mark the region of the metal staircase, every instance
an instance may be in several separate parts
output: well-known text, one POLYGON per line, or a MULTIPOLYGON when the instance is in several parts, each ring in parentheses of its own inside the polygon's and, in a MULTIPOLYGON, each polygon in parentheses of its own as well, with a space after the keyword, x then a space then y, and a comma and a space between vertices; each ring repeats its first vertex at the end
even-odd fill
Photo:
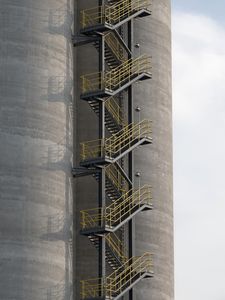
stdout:
MULTIPOLYGON (((124 244, 121 241, 114 233, 111 233, 106 235, 106 260, 109 264, 112 269, 115 270, 122 266, 127 260, 128 258, 126 255, 127 251, 124 244)), ((95 235, 89 235, 88 237, 92 244, 98 249, 99 249, 99 237, 95 235)))
POLYGON ((153 277, 153 274, 152 267, 153 269, 152 256, 150 253, 146 253, 142 256, 138 257, 133 257, 128 260, 119 268, 107 277, 81 281, 81 298, 86 300, 91 299, 102 299, 115 300, 119 299, 136 284, 143 278, 153 277))
MULTIPOLYGON (((120 168, 115 164, 111 164, 106 167, 105 168, 105 192, 108 198, 113 202, 115 201, 122 196, 122 195, 127 193, 129 189, 129 183, 123 173, 122 173, 120 168)), ((93 174, 94 178, 99 182, 100 178, 100 176, 99 172, 97 172, 93 174)))
POLYGON ((99 262, 98 279, 81 280, 80 293, 81 299, 92 300, 114 300, 121 299, 126 292, 129 300, 133 299, 133 288, 141 279, 153 276, 152 263, 152 257, 150 253, 146 253, 139 257, 135 257, 133 251, 133 217, 142 212, 152 210, 152 203, 151 188, 148 184, 135 190, 134 184, 133 157, 132 151, 138 146, 151 144, 152 140, 151 122, 145 119, 134 124, 133 117, 133 103, 132 84, 138 81, 151 79, 151 60, 149 56, 145 55, 133 58, 132 31, 134 18, 139 18, 151 15, 149 8, 151 4, 151 0, 123 0, 117 1, 113 0, 103 1, 99 0, 100 6, 81 11, 81 28, 80 35, 76 40, 75 45, 83 45, 89 42, 96 48, 99 54, 99 68, 96 73, 81 75, 81 99, 87 101, 90 106, 99 119, 99 139, 81 143, 80 154, 80 167, 73 168, 73 173, 75 177, 91 175, 97 180, 100 195, 96 198, 98 204, 95 208, 80 211, 81 234, 87 236, 98 252, 99 262), (125 98, 129 102, 124 106, 125 98), (110 268, 106 268, 105 263, 106 261, 110 268), (123 112, 125 106, 127 113, 123 112))
POLYGON ((151 2, 150 0, 123 0, 116 2, 111 5, 106 5, 95 7, 81 11, 81 28, 82 26, 81 32, 85 34, 92 34, 97 31, 115 30, 116 29, 125 23, 129 22, 132 19, 139 17, 144 17, 149 15, 152 13, 149 9, 151 2))
MULTIPOLYGON (((120 130, 125 126, 128 124, 125 120, 125 114, 121 107, 119 105, 115 97, 110 97, 105 100, 105 125, 108 131, 113 134, 117 133, 120 130)), ((88 102, 90 106, 97 115, 99 116, 99 101, 97 100, 89 100, 88 102)))
POLYGON ((149 79, 152 77, 151 70, 151 61, 149 56, 143 55, 139 57, 134 59, 133 58, 129 59, 110 71, 100 72, 93 73, 81 76, 81 89, 82 91, 81 98, 85 100, 102 97, 113 96, 126 89, 131 85, 136 82, 142 80, 149 79))
POLYGON ((131 151, 139 145, 151 143, 152 140, 151 135, 151 122, 147 120, 144 120, 137 124, 132 123, 126 126, 118 132, 114 134, 108 138, 85 142, 81 144, 81 165, 85 166, 89 166, 95 164, 104 164, 113 163, 117 161, 122 157, 131 151))
POLYGON ((152 206, 151 187, 146 185, 139 189, 135 191, 131 190, 112 203, 108 207, 97 208, 86 210, 81 211, 81 217, 80 215, 81 223, 81 230, 82 234, 86 235, 104 233, 110 232, 114 232, 130 220, 134 216, 141 211, 147 210, 151 210, 152 206))
MULTIPOLYGON (((109 68, 112 69, 118 66, 118 64, 119 64, 127 60, 127 56, 126 51, 123 44, 117 37, 115 33, 111 32, 110 32, 105 35, 105 45, 104 49, 105 53, 106 61, 109 68)), ((97 41, 93 43, 95 47, 99 52, 99 48, 100 46, 98 41, 97 41)))

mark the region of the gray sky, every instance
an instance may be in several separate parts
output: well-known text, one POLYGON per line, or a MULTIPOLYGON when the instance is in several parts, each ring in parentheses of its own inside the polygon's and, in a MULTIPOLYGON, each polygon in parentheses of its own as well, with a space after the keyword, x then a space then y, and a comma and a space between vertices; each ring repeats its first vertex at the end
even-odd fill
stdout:
POLYGON ((210 17, 216 20, 218 20, 225 23, 224 17, 225 9, 225 1, 223 0, 215 0, 211 1, 207 0, 172 0, 172 2, 174 10, 179 10, 188 12, 193 13, 208 15, 210 17))
POLYGON ((225 20, 225 1, 193 0, 173 0, 173 98, 174 104, 173 108, 174 114, 174 195, 175 217, 175 260, 176 300, 225 300, 225 178, 224 174, 225 170, 225 20))

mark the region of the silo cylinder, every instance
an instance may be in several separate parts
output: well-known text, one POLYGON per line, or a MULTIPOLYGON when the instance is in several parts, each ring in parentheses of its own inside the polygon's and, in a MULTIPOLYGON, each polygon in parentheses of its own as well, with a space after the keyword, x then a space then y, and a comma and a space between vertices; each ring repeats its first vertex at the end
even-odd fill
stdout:
POLYGON ((135 289, 136 300, 172 300, 174 296, 173 291, 174 284, 173 279, 173 211, 172 188, 172 114, 171 91, 171 21, 170 0, 159 0, 153 1, 152 8, 152 15, 146 18, 134 21, 134 43, 140 46, 134 50, 136 55, 139 53, 146 53, 152 56, 152 79, 134 87, 134 101, 135 107, 139 107, 141 111, 135 111, 135 119, 148 119, 152 120, 152 132, 153 141, 151 147, 139 147, 134 153, 135 171, 140 173, 140 177, 135 179, 137 186, 141 181, 141 185, 148 184, 152 185, 153 195, 153 203, 154 207, 153 211, 143 213, 136 216, 135 221, 135 236, 136 254, 140 255, 145 251, 151 251, 153 254, 154 270, 154 277, 150 280, 143 280, 135 289))
POLYGON ((38 1, 30 0, 0 0, 0 149, 0 299, 35 300, 72 299, 71 242, 72 212, 71 164, 72 154, 72 94, 73 60, 71 39, 73 20, 73 1, 61 0, 38 1))

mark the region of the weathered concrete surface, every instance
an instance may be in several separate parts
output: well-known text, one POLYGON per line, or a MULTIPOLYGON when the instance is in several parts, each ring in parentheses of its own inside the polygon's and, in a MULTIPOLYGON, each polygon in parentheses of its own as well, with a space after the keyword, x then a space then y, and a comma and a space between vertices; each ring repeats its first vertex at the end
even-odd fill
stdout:
POLYGON ((70 106, 72 99, 72 54, 71 35, 73 8, 72 1, 62 0, 0 0, 0 142, 0 300, 29 300, 72 299, 70 246, 69 241, 71 237, 72 213, 71 169, 72 147, 71 139, 72 127, 70 106))
MULTIPOLYGON (((136 254, 139 255, 146 251, 150 251, 154 253, 154 278, 143 280, 135 289, 136 300, 172 300, 174 296, 173 290, 174 286, 173 277, 173 212, 172 189, 172 116, 171 93, 171 43, 170 20, 171 14, 169 0, 159 0, 153 1, 152 12, 152 16, 134 21, 134 42, 140 44, 140 48, 135 50, 137 55, 146 53, 152 56, 153 68, 152 67, 153 79, 134 86, 134 107, 140 106, 141 110, 140 113, 135 112, 135 119, 149 119, 153 121, 153 144, 151 145, 140 147, 135 151, 134 159, 135 165, 135 171, 141 172, 140 180, 141 184, 151 184, 153 188, 154 211, 140 213, 135 219, 136 235, 136 254)), ((136 178, 136 183, 138 186, 138 178, 136 178)))

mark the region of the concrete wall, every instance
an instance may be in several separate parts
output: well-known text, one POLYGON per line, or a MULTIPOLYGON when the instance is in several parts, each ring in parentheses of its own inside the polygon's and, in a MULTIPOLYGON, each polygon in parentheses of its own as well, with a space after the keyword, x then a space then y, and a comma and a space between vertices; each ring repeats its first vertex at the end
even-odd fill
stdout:
POLYGON ((72 113, 71 109, 72 93, 72 57, 71 32, 73 17, 72 0, 0 0, 0 142, 0 299, 9 300, 51 300, 72 299, 72 278, 70 246, 72 219, 71 163, 72 155, 72 113))
MULTIPOLYGON (((140 180, 141 184, 151 184, 153 188, 154 211, 144 212, 138 215, 135 220, 136 234, 136 254, 139 255, 146 251, 150 251, 154 253, 154 278, 149 280, 143 280, 135 289, 136 300, 172 300, 174 284, 173 279, 173 212, 172 189, 172 127, 171 82, 171 43, 170 20, 171 16, 169 0, 158 0, 153 2, 152 11, 152 16, 134 21, 134 42, 140 44, 140 48, 135 50, 135 55, 147 53, 152 56, 152 69, 153 79, 134 85, 134 106, 140 106, 141 110, 140 113, 135 112, 135 120, 148 118, 153 121, 153 145, 140 147, 134 153, 135 170, 141 173, 140 180)), ((138 178, 136 178, 136 185, 138 185, 138 178)))

